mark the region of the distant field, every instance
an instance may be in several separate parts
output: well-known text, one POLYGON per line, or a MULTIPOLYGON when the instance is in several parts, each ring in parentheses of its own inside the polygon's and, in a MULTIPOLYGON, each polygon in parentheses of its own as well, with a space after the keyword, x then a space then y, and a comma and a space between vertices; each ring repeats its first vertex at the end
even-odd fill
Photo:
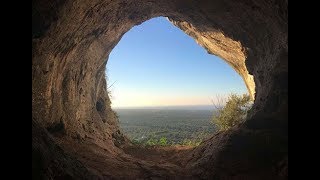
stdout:
POLYGON ((149 138, 159 139, 163 137, 167 138, 168 143, 177 144, 182 144, 185 140, 200 141, 215 131, 214 125, 211 123, 211 119, 213 110, 197 110, 169 109, 115 109, 119 116, 120 126, 127 136, 133 140, 140 142, 146 142, 149 138))

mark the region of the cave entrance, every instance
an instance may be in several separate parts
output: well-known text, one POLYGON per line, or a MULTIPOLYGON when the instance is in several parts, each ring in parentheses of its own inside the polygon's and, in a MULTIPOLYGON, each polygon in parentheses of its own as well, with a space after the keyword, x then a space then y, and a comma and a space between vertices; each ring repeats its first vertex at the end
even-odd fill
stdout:
POLYGON ((286 179, 287 158, 288 88, 287 78, 288 74, 288 20, 287 1, 230 1, 220 0, 216 1, 204 0, 197 1, 185 0, 161 1, 148 0, 76 1, 45 1, 33 0, 32 55, 32 151, 42 155, 43 163, 39 164, 44 171, 42 175, 47 179, 56 179, 60 177, 72 177, 76 179, 169 179, 173 177, 180 179, 286 179), (116 142, 122 137, 110 106, 106 83, 104 77, 107 57, 123 35, 131 28, 151 18, 166 15, 171 22, 193 38, 211 54, 216 54, 224 60, 240 74, 246 85, 250 95, 255 101, 250 116, 242 127, 217 135, 187 154, 179 155, 181 162, 178 166, 159 163, 144 162, 126 155, 116 142), (64 132, 60 140, 55 140, 45 128, 56 127, 56 123, 61 125, 58 132, 64 132))
POLYGON ((144 22, 140 25, 134 27, 124 35, 117 45, 112 51, 109 56, 106 73, 109 94, 112 102, 111 106, 118 115, 121 129, 130 138, 133 143, 145 145, 198 145, 211 134, 218 130, 212 122, 212 116, 218 103, 232 93, 237 94, 243 94, 248 93, 244 82, 240 75, 224 61, 217 56, 210 54, 202 47, 198 45, 194 39, 175 26, 166 17, 157 17, 144 22))

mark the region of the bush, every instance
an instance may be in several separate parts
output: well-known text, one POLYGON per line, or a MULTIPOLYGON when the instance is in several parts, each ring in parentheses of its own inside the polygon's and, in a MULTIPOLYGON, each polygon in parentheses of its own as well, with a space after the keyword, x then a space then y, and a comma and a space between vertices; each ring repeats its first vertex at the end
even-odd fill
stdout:
POLYGON ((241 95, 231 94, 228 98, 225 106, 224 107, 220 107, 216 106, 217 110, 218 111, 214 112, 212 120, 213 122, 217 127, 220 131, 224 131, 234 126, 244 122, 246 118, 247 113, 251 108, 252 102, 250 99, 249 95, 245 94, 241 95))
POLYGON ((194 146, 199 146, 201 144, 202 140, 196 139, 184 139, 182 143, 180 144, 182 145, 191 146, 196 147, 194 146))
POLYGON ((158 141, 155 139, 151 138, 144 144, 147 146, 154 146, 158 144, 158 141))
POLYGON ((165 137, 161 137, 159 141, 159 145, 163 146, 167 146, 168 145, 167 138, 165 137))

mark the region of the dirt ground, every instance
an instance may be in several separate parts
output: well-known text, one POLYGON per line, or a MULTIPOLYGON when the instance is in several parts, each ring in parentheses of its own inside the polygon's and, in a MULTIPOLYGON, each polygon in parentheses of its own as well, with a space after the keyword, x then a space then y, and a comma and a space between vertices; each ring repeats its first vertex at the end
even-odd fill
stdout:
POLYGON ((180 166, 182 165, 178 158, 177 157, 178 155, 184 152, 190 151, 193 147, 191 146, 180 146, 176 145, 178 146, 168 146, 164 147, 158 146, 151 147, 135 146, 130 146, 123 148, 124 152, 131 156, 141 160, 150 161, 158 163, 171 163, 180 166))
POLYGON ((77 143, 73 140, 57 140, 62 148, 70 154, 77 157, 91 171, 98 175, 102 175, 101 179, 113 179, 115 176, 120 179, 123 178, 132 177, 146 179, 168 178, 176 176, 183 177, 187 177, 189 176, 185 169, 185 164, 181 161, 183 154, 191 151, 193 147, 189 146, 171 146, 163 147, 159 146, 151 147, 145 147, 134 145, 132 145, 121 148, 119 152, 111 152, 108 150, 87 141, 77 143))

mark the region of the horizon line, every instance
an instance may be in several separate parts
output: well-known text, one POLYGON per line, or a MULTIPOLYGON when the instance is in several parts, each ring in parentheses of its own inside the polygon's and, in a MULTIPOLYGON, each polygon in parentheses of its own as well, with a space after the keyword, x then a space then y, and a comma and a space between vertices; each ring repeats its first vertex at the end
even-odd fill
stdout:
POLYGON ((179 108, 184 107, 210 107, 214 108, 216 106, 212 104, 205 104, 203 105, 160 105, 156 106, 158 105, 148 106, 120 106, 112 107, 111 105, 112 109, 123 109, 128 108, 132 109, 137 108, 135 109, 148 108, 168 108, 181 107, 179 108))

